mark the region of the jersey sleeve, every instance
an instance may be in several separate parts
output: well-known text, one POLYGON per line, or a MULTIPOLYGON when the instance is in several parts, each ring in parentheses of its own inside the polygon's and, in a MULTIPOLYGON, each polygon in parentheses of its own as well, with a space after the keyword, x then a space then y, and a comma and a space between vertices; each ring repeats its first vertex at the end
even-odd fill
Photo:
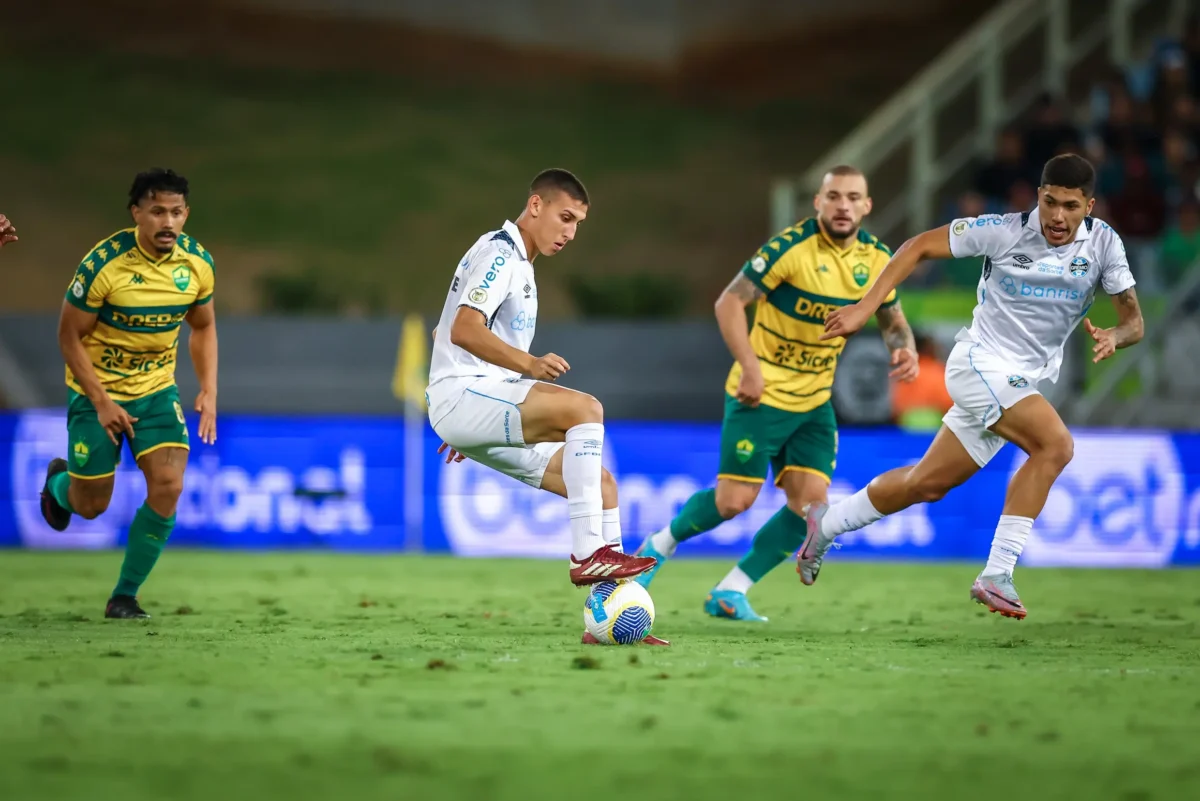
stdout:
POLYGON ((782 235, 773 238, 765 244, 743 265, 741 273, 764 292, 768 294, 776 288, 787 276, 794 259, 790 257, 792 243, 782 235))
POLYGON ((110 274, 91 257, 79 265, 67 289, 66 300, 78 308, 90 313, 98 313, 111 289, 110 274))
POLYGON ((949 226, 949 244, 952 256, 956 258, 966 258, 979 256, 995 258, 1001 256, 1019 234, 1020 222, 1020 215, 1007 214, 959 218, 952 221, 949 226))
POLYGON ((192 305, 197 306, 203 305, 209 303, 213 298, 215 287, 215 268, 210 262, 205 268, 197 269, 197 275, 199 287, 196 299, 192 305))
POLYGON ((482 248, 470 261, 463 279, 463 289, 458 305, 479 311, 490 324, 499 309, 510 293, 514 264, 510 263, 514 257, 504 255, 496 248, 482 248))
POLYGON ((1105 292, 1110 295, 1116 295, 1133 287, 1136 283, 1129 265, 1125 247, 1119 235, 1109 227, 1105 226, 1104 230, 1107 240, 1102 262, 1100 283, 1105 292))

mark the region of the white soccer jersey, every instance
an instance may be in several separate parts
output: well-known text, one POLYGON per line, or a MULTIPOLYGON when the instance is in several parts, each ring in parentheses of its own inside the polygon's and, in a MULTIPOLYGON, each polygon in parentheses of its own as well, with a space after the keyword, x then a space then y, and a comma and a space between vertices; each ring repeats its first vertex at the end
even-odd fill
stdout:
POLYGON ((1066 340, 1091 306, 1098 286, 1111 296, 1135 286, 1121 238, 1108 224, 1088 216, 1080 226, 1072 243, 1053 248, 1044 237, 1037 208, 1031 212, 956 219, 950 225, 950 250, 956 258, 984 256, 984 264, 971 326, 960 333, 958 339, 972 341, 1021 370, 1032 380, 1057 380, 1066 340))
POLYGON ((431 418, 440 400, 446 400, 462 382, 455 379, 476 379, 482 377, 516 378, 517 373, 479 359, 451 342, 450 331, 459 308, 465 306, 482 314, 489 329, 504 342, 528 353, 535 333, 538 309, 537 292, 532 265, 528 259, 520 232, 514 223, 506 221, 501 229, 483 234, 467 252, 456 268, 439 322, 433 347, 427 394, 431 408, 431 418))

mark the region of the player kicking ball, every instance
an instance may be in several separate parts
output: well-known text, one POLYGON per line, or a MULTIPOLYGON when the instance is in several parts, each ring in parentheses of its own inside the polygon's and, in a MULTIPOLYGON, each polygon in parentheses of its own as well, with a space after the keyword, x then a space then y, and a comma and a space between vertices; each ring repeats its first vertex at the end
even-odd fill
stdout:
MULTIPOLYGON (((610 580, 630 579, 654 567, 655 559, 623 554, 616 481, 601 465, 604 434, 602 405, 592 396, 550 384, 570 368, 566 361, 553 353, 538 358, 529 354, 539 312, 533 262, 538 255, 553 256, 573 240, 588 211, 589 197, 581 182, 566 170, 550 169, 534 177, 523 212, 516 219, 480 237, 458 264, 434 337, 427 398, 431 425, 443 442, 438 453, 448 450, 447 462, 468 457, 503 474, 567 499, 572 541, 569 576, 574 585, 583 586, 610 580)), ((651 637, 647 643, 665 645, 666 641, 651 637)))
POLYGON ((806 586, 816 581, 824 557, 836 537, 921 502, 935 502, 983 468, 1007 442, 1013 442, 1029 456, 1011 480, 986 566, 972 586, 970 598, 1005 616, 1023 620, 1027 613, 1013 582, 1013 570, 1055 480, 1073 457, 1073 439, 1056 411, 1037 389, 1038 381, 1056 381, 1068 336, 1081 321, 1094 341, 1094 363, 1142 339, 1143 323, 1124 246, 1110 225, 1089 216, 1094 204, 1095 172, 1090 162, 1076 155, 1062 155, 1045 163, 1037 207, 1030 212, 959 219, 910 239, 897 252, 861 302, 833 312, 826 321, 824 339, 844 338, 859 330, 883 300, 924 260, 984 256, 972 326, 960 332, 945 369, 946 388, 954 402, 928 451, 916 465, 895 469, 875 478, 865 489, 831 506, 816 503, 808 511, 806 539, 798 555, 797 569, 806 586), (1111 296, 1119 318, 1114 329, 1097 329, 1086 317, 1098 287, 1111 296))
MULTIPOLYGON (((746 621, 767 621, 750 606, 748 590, 797 551, 805 536, 804 510, 809 504, 825 500, 836 461, 837 431, 831 396, 837 361, 845 341, 820 342, 827 310, 859 301, 890 258, 890 250, 860 227, 872 207, 865 176, 852 166, 833 167, 814 198, 815 217, 800 222, 771 239, 744 266, 716 302, 716 314, 723 338, 735 360, 726 383, 717 486, 694 494, 667 527, 646 539, 637 553, 655 557, 659 564, 636 579, 647 586, 680 544, 751 508, 770 470, 788 500, 756 534, 750 550, 710 592, 703 607, 710 616, 746 621), (754 303, 754 326, 747 331, 746 308, 754 303)), ((876 312, 884 340, 892 352, 893 378, 912 381, 918 370, 913 335, 893 291, 876 312)))
POLYGON ((107 511, 114 487, 115 472, 125 442, 146 480, 147 498, 132 520, 119 580, 105 608, 106 618, 148 618, 135 597, 157 561, 175 526, 175 511, 182 488, 189 447, 188 432, 175 381, 176 354, 181 325, 185 320, 191 329, 188 344, 201 389, 194 408, 200 413, 199 436, 209 445, 216 439, 217 343, 213 298, 215 271, 212 255, 182 230, 189 216, 187 180, 171 171, 158 169, 136 175, 128 203, 136 227, 119 231, 97 244, 76 269, 62 306, 57 337, 65 360, 68 391, 68 458, 51 461, 41 496, 42 516, 54 530, 65 531, 73 514, 92 520, 107 511))

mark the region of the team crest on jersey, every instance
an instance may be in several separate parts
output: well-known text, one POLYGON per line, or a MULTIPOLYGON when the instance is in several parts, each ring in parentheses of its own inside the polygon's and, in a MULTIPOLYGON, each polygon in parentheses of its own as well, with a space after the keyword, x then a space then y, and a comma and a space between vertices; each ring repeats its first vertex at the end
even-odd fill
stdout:
POLYGON ((1086 258, 1080 257, 1075 257, 1071 263, 1070 272, 1073 277, 1082 277, 1087 274, 1089 267, 1089 262, 1086 258))
POLYGON ((864 263, 858 263, 853 266, 852 271, 853 278, 857 286, 864 287, 868 281, 869 275, 869 268, 864 263))
POLYGON ((481 304, 487 300, 488 295, 486 290, 477 286, 469 292, 468 298, 472 303, 481 304))
POLYGON ((86 464, 90 457, 90 450, 86 443, 82 441, 78 441, 73 447, 73 455, 77 463, 81 466, 86 464))
POLYGON ((748 439, 743 439, 736 443, 736 455, 740 462, 746 462, 753 455, 755 448, 755 444, 748 439))
POLYGON ((1026 378, 1016 375, 1010 375, 1007 380, 1011 387, 1018 389, 1022 389, 1028 387, 1028 381, 1026 378))
POLYGON ((188 287, 190 283, 190 268, 187 264, 183 264, 173 270, 172 275, 175 285, 180 292, 185 291, 188 287))
POLYGON ((964 220, 960 220, 956 223, 955 223, 952 229, 953 234, 960 236, 969 228, 968 223, 964 220))
POLYGON ((82 299, 85 294, 85 290, 83 280, 78 276, 73 283, 71 289, 72 294, 78 299, 82 299))

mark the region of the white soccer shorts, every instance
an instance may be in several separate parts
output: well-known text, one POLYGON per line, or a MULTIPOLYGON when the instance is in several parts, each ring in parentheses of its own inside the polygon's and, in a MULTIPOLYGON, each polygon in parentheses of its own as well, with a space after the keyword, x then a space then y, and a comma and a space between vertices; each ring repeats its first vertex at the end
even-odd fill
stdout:
POLYGON ((945 371, 945 385, 954 404, 943 418, 943 423, 955 434, 969 454, 980 467, 985 466, 1002 448, 1006 440, 988 429, 1001 417, 1002 411, 1011 407, 1024 398, 1039 394, 1034 380, 977 344, 969 341, 961 341, 956 344, 947 360, 945 371))
POLYGON ((436 434, 447 444, 470 459, 539 489, 547 466, 551 458, 565 443, 550 442, 527 445, 524 440, 519 404, 523 402, 537 381, 529 379, 506 379, 494 377, 484 377, 464 387, 449 412, 444 413, 433 426, 436 434))

